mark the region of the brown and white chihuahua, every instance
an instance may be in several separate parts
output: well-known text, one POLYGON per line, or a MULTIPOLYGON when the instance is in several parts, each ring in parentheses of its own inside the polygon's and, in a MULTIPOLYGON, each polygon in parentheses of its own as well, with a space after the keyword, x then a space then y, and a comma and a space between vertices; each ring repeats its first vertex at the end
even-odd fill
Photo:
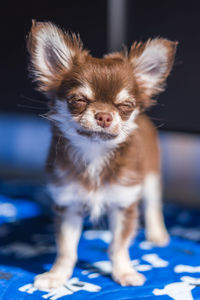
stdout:
POLYGON ((72 274, 77 258, 77 247, 82 227, 82 222, 85 215, 89 214, 92 220, 96 220, 105 212, 108 216, 113 237, 109 252, 112 263, 112 275, 114 280, 124 286, 138 286, 144 283, 145 277, 134 270, 131 265, 128 248, 131 240, 136 230, 138 221, 137 211, 138 201, 144 195, 145 207, 146 235, 148 240, 158 245, 165 245, 169 239, 163 220, 161 198, 160 156, 156 130, 152 123, 143 112, 155 102, 151 98, 163 90, 164 84, 173 64, 177 43, 161 38, 151 39, 144 43, 133 43, 129 53, 125 51, 112 53, 100 59, 92 57, 83 47, 81 40, 74 34, 66 33, 51 23, 34 21, 28 39, 28 48, 31 58, 31 71, 34 79, 38 84, 38 89, 50 99, 48 117, 51 121, 53 135, 47 163, 47 171, 49 175, 48 187, 57 208, 57 238, 58 254, 55 262, 51 270, 36 277, 34 285, 40 289, 54 288, 64 283, 72 274))

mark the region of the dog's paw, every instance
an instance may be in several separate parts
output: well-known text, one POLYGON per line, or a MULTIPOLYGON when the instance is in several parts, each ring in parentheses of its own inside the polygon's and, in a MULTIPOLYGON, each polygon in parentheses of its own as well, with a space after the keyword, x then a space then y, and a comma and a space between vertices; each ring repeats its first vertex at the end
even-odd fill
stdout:
POLYGON ((63 285, 67 279, 67 277, 62 275, 58 275, 57 273, 51 272, 47 272, 36 276, 34 280, 34 287, 40 290, 44 290, 48 289, 57 288, 63 285))
POLYGON ((113 274, 113 279, 122 286, 142 286, 144 283, 146 279, 143 275, 139 273, 134 270, 130 270, 126 272, 122 272, 113 274))
POLYGON ((169 235, 167 231, 164 227, 160 227, 158 230, 158 228, 150 230, 147 230, 146 235, 147 240, 160 247, 162 247, 167 246, 170 240, 170 239, 169 235))

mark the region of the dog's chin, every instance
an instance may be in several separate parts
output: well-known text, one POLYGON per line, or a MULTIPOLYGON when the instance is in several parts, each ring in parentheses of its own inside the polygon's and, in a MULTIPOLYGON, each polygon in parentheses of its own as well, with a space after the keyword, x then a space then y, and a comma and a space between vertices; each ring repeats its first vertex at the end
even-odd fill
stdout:
POLYGON ((83 136, 87 137, 92 140, 96 141, 100 140, 105 141, 112 140, 116 138, 117 138, 118 135, 117 134, 113 134, 101 131, 83 130, 77 130, 77 133, 83 136))

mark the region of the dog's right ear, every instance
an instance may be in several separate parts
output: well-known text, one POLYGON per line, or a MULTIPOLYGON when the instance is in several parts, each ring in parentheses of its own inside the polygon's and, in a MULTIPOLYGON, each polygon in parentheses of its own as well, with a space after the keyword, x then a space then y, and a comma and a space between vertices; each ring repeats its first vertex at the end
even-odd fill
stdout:
POLYGON ((171 71, 174 61, 176 50, 178 43, 170 41, 166 39, 159 38, 155 38, 144 43, 134 43, 131 48, 129 56, 130 61, 133 67, 134 72, 138 85, 142 91, 147 97, 151 97, 156 95, 160 93, 163 89, 165 84, 166 79, 171 71))
POLYGON ((79 60, 81 55, 85 54, 87 52, 82 50, 82 43, 80 39, 74 34, 69 34, 64 32, 59 28, 51 23, 47 22, 39 22, 33 21, 31 30, 28 37, 27 45, 31 58, 31 66, 30 70, 34 80, 38 82, 38 89, 43 92, 47 93, 56 88, 61 80, 62 76, 71 70, 75 61, 79 60))

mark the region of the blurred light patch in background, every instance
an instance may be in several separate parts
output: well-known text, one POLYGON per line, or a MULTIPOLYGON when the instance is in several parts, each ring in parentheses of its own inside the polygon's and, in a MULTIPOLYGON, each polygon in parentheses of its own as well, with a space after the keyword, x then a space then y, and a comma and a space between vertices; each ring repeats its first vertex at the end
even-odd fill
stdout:
POLYGON ((162 154, 162 164, 164 184, 164 195, 169 198, 189 206, 200 206, 200 158, 199 160, 200 152, 200 135, 171 132, 160 132, 160 138, 162 154))
POLYGON ((35 116, 27 115, 1 114, 0 117, 0 176, 4 178, 12 178, 22 176, 26 178, 38 176, 41 177, 44 169, 45 161, 48 151, 51 136, 49 123, 41 118, 35 116))

